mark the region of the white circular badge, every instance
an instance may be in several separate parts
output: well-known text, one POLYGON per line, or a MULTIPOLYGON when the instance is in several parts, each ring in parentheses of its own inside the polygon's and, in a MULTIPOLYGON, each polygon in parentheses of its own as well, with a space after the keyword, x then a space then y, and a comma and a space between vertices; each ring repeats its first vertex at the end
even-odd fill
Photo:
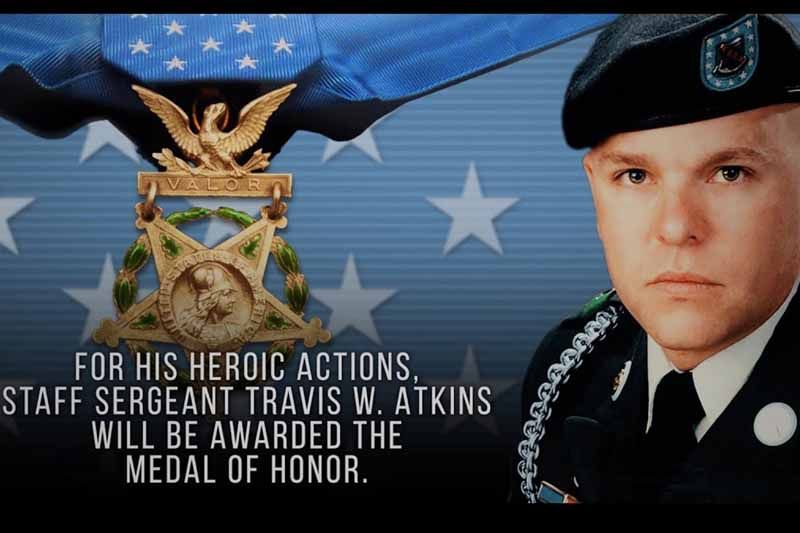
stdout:
POLYGON ((767 446, 779 446, 787 442, 795 433, 797 426, 797 417, 795 412, 787 403, 775 402, 765 406, 759 411, 754 420, 754 432, 758 440, 763 444, 767 446))

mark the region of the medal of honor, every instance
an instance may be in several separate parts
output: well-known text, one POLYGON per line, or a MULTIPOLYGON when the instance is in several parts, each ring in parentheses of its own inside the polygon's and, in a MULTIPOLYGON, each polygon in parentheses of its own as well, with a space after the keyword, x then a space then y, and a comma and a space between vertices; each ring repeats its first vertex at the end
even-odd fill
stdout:
POLYGON ((137 228, 144 233, 129 247, 115 281, 112 295, 117 314, 116 320, 104 319, 92 335, 93 341, 115 348, 124 340, 131 353, 153 352, 152 342, 180 344, 190 358, 210 352, 237 351, 246 343, 271 342, 269 353, 280 352, 288 357, 298 339, 309 348, 332 337, 319 318, 302 319, 309 291, 293 248, 274 233, 287 227, 286 204, 281 200, 292 196, 292 175, 257 172, 269 166, 268 155, 257 149, 244 165, 235 159, 258 142, 269 118, 297 85, 289 84, 255 99, 242 108, 237 125, 228 132, 229 111, 227 105, 219 101, 205 107, 200 120, 194 108, 191 124, 188 115, 172 101, 143 87, 132 86, 146 106, 161 119, 187 162, 167 148, 153 155, 165 171, 138 173, 138 192, 147 198, 135 206, 137 228), (213 210, 197 207, 164 216, 155 199, 159 196, 253 197, 272 198, 256 219, 243 212, 224 207, 213 210), (181 224, 214 216, 227 219, 239 225, 242 231, 211 249, 179 230, 181 224), (270 254, 285 275, 285 303, 265 289, 263 280, 270 254), (137 272, 153 257, 160 287, 137 303, 137 272))

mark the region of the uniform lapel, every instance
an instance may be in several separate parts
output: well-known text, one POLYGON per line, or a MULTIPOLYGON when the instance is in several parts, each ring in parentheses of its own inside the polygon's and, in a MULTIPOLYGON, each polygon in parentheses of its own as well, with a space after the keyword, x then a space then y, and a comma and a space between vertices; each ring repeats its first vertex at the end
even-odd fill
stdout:
MULTIPOLYGON (((800 342, 795 330, 800 321, 800 292, 793 299, 747 381, 702 439, 683 467, 662 493, 662 501, 769 501, 791 499, 800 485, 798 453, 800 446, 800 434, 796 434, 785 443, 777 446, 764 444, 758 439, 754 430, 754 422, 759 412, 769 405, 768 412, 788 414, 790 418, 800 410, 800 342)), ((766 417, 765 423, 770 423, 770 417, 766 417)))
POLYGON ((629 374, 616 401, 612 400, 612 383, 608 383, 608 392, 591 417, 568 417, 565 422, 565 437, 571 452, 582 501, 595 502, 630 501, 633 496, 633 482, 635 471, 635 454, 646 424, 647 389, 646 334, 639 327, 626 359, 632 362, 629 374))

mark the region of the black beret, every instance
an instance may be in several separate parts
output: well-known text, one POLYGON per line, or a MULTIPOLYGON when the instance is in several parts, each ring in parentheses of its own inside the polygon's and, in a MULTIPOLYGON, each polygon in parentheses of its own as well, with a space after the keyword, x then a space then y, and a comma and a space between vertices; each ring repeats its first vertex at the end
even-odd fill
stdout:
POLYGON ((790 21, 779 15, 702 15, 698 14, 660 15, 621 15, 601 32, 587 55, 575 69, 567 89, 562 114, 563 128, 567 143, 575 149, 594 146, 613 134, 700 121, 774 104, 800 101, 800 34, 790 21))

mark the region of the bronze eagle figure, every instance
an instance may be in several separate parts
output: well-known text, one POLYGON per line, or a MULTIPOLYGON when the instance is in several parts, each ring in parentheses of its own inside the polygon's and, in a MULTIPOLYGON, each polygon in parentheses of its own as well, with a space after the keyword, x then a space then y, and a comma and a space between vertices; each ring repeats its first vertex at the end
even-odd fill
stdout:
POLYGON ((146 106, 158 116, 164 124, 177 145, 194 166, 174 156, 168 148, 152 155, 168 170, 183 170, 195 175, 230 173, 237 177, 242 177, 252 170, 267 168, 269 154, 263 154, 259 148, 247 163, 240 165, 235 158, 253 146, 264 132, 268 119, 297 85, 290 84, 255 98, 241 109, 237 126, 228 132, 220 130, 220 122, 229 110, 224 102, 213 103, 204 109, 201 123, 197 134, 192 130, 188 115, 171 100, 139 85, 132 86, 146 106))

